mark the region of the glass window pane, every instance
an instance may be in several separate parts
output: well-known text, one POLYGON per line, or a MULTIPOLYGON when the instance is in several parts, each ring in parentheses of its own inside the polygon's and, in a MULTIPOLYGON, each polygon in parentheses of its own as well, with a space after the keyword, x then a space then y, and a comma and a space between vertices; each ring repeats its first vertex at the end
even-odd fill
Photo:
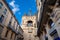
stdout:
POLYGON ((7 13, 7 9, 5 8, 3 12, 5 15, 7 13))

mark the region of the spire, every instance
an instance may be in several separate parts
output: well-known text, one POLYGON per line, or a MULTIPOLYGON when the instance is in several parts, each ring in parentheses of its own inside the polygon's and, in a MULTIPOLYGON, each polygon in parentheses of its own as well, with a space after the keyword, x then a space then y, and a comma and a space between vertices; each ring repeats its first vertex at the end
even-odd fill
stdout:
POLYGON ((37 16, 38 15, 36 11, 34 15, 37 16))
POLYGON ((26 12, 25 14, 24 12, 24 16, 27 16, 26 12))
POLYGON ((29 12, 29 16, 32 16, 32 12, 30 8, 29 12))

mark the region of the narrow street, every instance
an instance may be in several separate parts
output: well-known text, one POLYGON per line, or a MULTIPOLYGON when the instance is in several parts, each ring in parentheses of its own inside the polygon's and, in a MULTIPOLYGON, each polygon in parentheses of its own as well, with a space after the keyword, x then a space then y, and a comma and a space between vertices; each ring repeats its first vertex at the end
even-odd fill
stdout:
POLYGON ((60 0, 0 0, 0 40, 60 40, 60 0))

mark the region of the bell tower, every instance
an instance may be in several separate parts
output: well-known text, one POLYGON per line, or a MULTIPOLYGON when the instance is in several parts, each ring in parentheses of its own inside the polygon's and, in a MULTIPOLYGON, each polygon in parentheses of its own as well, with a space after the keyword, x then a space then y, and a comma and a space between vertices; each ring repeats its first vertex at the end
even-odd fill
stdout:
POLYGON ((24 35, 24 40, 37 40, 36 36, 37 34, 37 25, 36 16, 35 15, 33 16, 29 15, 31 16, 25 15, 22 17, 22 26, 21 26, 24 32, 23 37, 24 35))

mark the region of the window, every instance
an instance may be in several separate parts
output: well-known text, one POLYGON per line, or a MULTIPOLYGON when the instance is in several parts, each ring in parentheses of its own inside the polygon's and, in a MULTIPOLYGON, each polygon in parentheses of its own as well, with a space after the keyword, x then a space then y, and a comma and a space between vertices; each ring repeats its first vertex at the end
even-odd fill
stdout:
POLYGON ((51 17, 54 17, 55 16, 54 12, 52 15, 51 13, 51 17))
POLYGON ((50 19, 48 23, 51 29, 54 25, 55 25, 53 21, 50 19))
POLYGON ((36 24, 34 24, 34 27, 37 28, 36 24))
POLYGON ((12 21, 12 16, 9 23, 10 26, 12 21))
POLYGON ((33 30, 28 30, 28 33, 32 33, 33 30))
POLYGON ((52 27, 56 24, 52 23, 51 26, 52 27))
POLYGON ((15 23, 16 23, 14 20, 14 25, 13 25, 15 28, 15 23))
POLYGON ((28 33, 32 33, 33 32, 33 28, 28 28, 28 33))
POLYGON ((6 37, 7 37, 9 30, 7 30, 5 36, 6 37))
POLYGON ((18 25, 17 23, 16 29, 18 32, 18 25))
POLYGON ((17 32, 19 29, 19 24, 17 27, 17 32))
POLYGON ((0 1, 0 9, 1 9, 3 5, 0 1))
POLYGON ((4 19, 4 16, 2 14, 0 18, 0 23, 2 23, 4 19))
POLYGON ((11 40, 13 36, 13 33, 11 33, 11 40))
POLYGON ((10 20, 9 25, 11 25, 11 21, 10 20))
POLYGON ((28 21, 27 24, 28 27, 33 26, 33 22, 32 21, 28 21))
POLYGON ((48 40, 48 37, 46 35, 45 40, 48 40))
POLYGON ((3 12, 5 15, 7 11, 6 7, 3 12))

